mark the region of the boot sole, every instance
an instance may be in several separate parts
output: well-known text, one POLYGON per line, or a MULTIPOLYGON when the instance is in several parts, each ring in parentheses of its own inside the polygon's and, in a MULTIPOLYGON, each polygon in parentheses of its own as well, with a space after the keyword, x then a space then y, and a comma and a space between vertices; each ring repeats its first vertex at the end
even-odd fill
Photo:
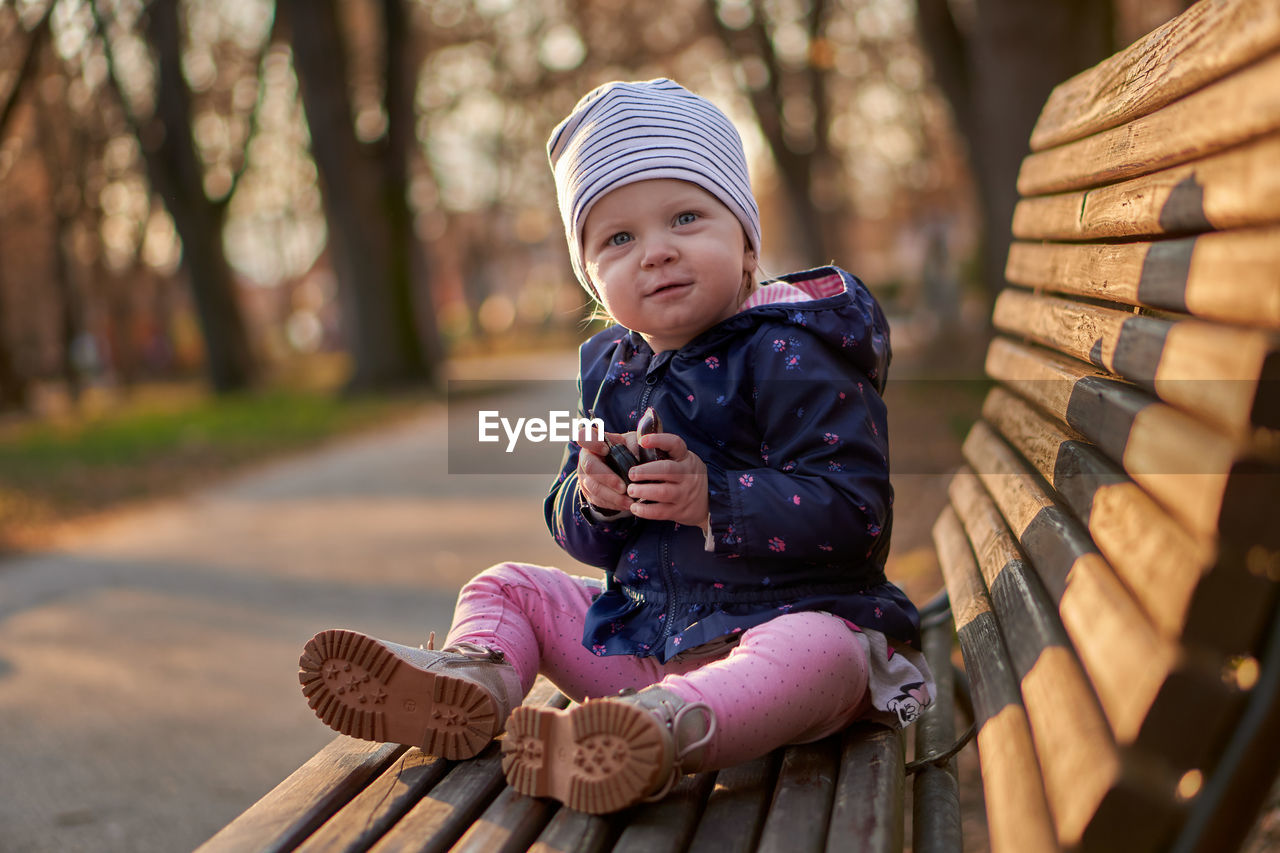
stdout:
POLYGON ((308 641, 299 662, 299 680, 309 705, 324 723, 340 733, 360 739, 420 746, 424 752, 451 760, 471 758, 484 748, 502 729, 493 697, 480 684, 420 668, 398 656, 380 641, 354 631, 328 629, 308 641))
POLYGON ((555 798, 572 809, 593 814, 607 814, 639 802, 657 788, 662 768, 671 764, 664 759, 666 731, 650 712, 626 703, 610 701, 590 702, 565 710, 521 706, 513 712, 502 747, 504 772, 510 785, 524 795, 555 798))

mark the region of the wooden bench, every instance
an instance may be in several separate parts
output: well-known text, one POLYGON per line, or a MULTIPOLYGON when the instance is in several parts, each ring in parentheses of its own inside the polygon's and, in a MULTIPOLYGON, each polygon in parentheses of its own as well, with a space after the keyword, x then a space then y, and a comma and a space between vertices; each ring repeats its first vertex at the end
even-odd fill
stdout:
POLYGON ((995 305, 985 373, 996 383, 964 445, 965 467, 950 484, 950 504, 933 529, 980 725, 978 739, 992 850, 1233 850, 1241 843, 1280 763, 1280 621, 1275 614, 1280 567, 1280 173, 1280 5, 1271 0, 1205 1, 1110 59, 1056 87, 1043 109, 1022 167, 1005 290, 995 305))
MULTIPOLYGON (((199 853, 222 851, 540 851, 650 851, 683 850, 729 853, 745 851, 901 850, 903 845, 904 743, 899 733, 879 725, 859 724, 817 743, 781 749, 761 759, 726 770, 686 776, 666 799, 607 816, 593 816, 559 807, 557 802, 522 796, 504 784, 497 741, 474 759, 454 763, 428 756, 416 748, 366 742, 340 736, 226 828, 199 848, 199 853)), ((931 849, 959 851, 959 820, 953 774, 926 761, 915 774, 917 804, 926 798, 935 807, 917 810, 916 838, 931 839, 931 849)), ((917 747, 935 755, 934 744, 949 745, 953 737, 947 714, 929 712, 930 725, 919 726, 917 747)), ((935 620, 930 642, 944 671, 951 644, 950 620, 935 620)), ((527 701, 565 707, 569 702, 541 678, 527 701)))

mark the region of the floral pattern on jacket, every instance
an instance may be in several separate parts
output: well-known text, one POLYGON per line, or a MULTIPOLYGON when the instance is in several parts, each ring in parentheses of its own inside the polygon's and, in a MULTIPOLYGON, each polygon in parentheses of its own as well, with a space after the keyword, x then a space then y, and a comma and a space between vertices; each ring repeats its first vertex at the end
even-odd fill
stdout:
POLYGON ((655 655, 660 661, 792 611, 826 611, 910 645, 918 645, 918 615, 912 603, 882 574, 890 540, 892 509, 885 406, 881 398, 890 357, 888 324, 879 306, 860 280, 837 268, 827 266, 778 279, 815 295, 808 300, 754 305, 712 327, 678 350, 654 353, 638 334, 615 325, 594 336, 580 347, 579 416, 602 418, 608 432, 630 432, 647 406, 655 406, 667 431, 679 435, 707 466, 713 550, 707 550, 702 529, 629 516, 601 523, 586 515, 576 475, 579 447, 570 443, 544 509, 555 540, 577 560, 606 570, 606 588, 590 607, 583 645, 597 654, 655 655))

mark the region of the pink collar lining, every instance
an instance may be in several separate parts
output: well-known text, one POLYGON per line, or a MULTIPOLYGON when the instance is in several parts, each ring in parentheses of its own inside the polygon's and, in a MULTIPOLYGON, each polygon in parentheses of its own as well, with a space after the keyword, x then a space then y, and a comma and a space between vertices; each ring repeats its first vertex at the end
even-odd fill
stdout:
POLYGON ((790 304, 815 300, 837 295, 846 291, 844 282, 838 274, 834 274, 794 283, 781 281, 766 285, 755 291, 740 307, 739 312, 763 305, 772 304, 790 304))

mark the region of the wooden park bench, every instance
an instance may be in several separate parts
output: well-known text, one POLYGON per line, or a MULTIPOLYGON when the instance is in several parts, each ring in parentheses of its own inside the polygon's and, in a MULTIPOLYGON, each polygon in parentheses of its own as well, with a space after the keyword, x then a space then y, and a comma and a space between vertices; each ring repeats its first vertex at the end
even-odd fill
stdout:
MULTIPOLYGON (((338 738, 206 844, 200 851, 372 850, 547 851, 884 851, 903 848, 906 782, 912 780, 912 846, 915 851, 960 849, 954 704, 975 716, 992 849, 1017 853, 1056 849, 1225 851, 1237 847, 1275 776, 1280 754, 1280 622, 1275 615, 1280 568, 1279 396, 1280 266, 1280 5, 1273 0, 1204 1, 1127 49, 1056 88, 1043 110, 1021 173, 1007 288, 997 302, 986 370, 995 385, 963 447, 967 463, 950 484, 951 503, 933 529, 955 625, 943 603, 924 607, 926 651, 938 680, 939 698, 911 732, 918 761, 907 764, 905 738, 886 728, 861 724, 816 744, 789 747, 739 767, 686 777, 666 799, 602 818, 581 814, 506 788, 497 743, 471 761, 447 762, 410 748, 338 738), (950 649, 957 634, 967 674, 953 678, 950 649)), ((542 682, 528 701, 566 703, 542 682)))
MULTIPOLYGON (((665 799, 606 816, 594 816, 560 807, 557 802, 520 795, 506 785, 501 769, 500 744, 495 742, 474 759, 454 763, 430 756, 415 748, 358 741, 340 736, 200 849, 200 853, 219 851, 524 851, 739 851, 902 850, 904 769, 902 737, 880 725, 855 724, 844 732, 814 744, 781 749, 765 758, 725 770, 686 776, 665 799)), ((568 701, 541 680, 527 701, 566 706, 568 701)), ((916 774, 920 784, 930 785, 935 771, 955 783, 946 772, 927 764, 928 771, 916 774)), ((950 626, 940 622, 938 649, 950 647, 950 626)), ((953 808, 952 821, 958 834, 958 812, 953 808)))
POLYGON ((995 305, 985 373, 996 383, 964 445, 965 467, 950 484, 950 504, 933 529, 978 717, 978 742, 993 850, 1235 850, 1276 777, 1280 753, 1280 623, 1275 612, 1280 565, 1280 207, 1280 5, 1271 0, 1205 1, 1110 59, 1056 87, 1042 111, 1021 170, 1006 288, 995 305))

